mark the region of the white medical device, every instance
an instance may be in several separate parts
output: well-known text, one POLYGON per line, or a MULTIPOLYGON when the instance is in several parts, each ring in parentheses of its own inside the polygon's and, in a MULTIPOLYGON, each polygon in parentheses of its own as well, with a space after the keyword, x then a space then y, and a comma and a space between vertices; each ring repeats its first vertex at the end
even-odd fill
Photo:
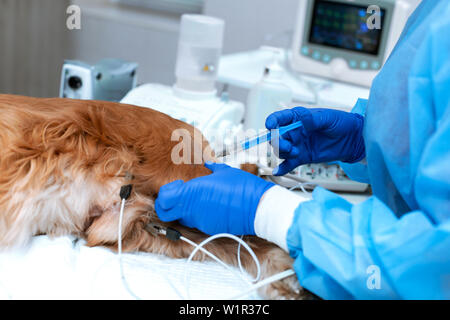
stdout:
POLYGON ((301 186, 305 189, 314 189, 315 186, 320 186, 330 190, 344 192, 366 192, 370 186, 365 183, 361 183, 350 179, 338 164, 319 163, 317 164, 308 164, 300 166, 283 176, 271 176, 272 171, 276 165, 274 164, 264 164, 260 162, 257 164, 261 175, 269 175, 274 182, 285 187, 290 188, 301 186))
POLYGON ((64 98, 98 100, 118 101, 124 97, 126 93, 136 86, 136 75, 138 64, 118 59, 104 59, 94 65, 91 65, 81 61, 67 60, 65 61, 62 69, 60 85, 60 97, 64 98))
POLYGON ((165 113, 176 119, 186 122, 198 128, 205 136, 210 141, 213 137, 209 135, 223 136, 220 133, 227 133, 231 135, 239 130, 242 126, 241 122, 243 118, 244 111, 244 107, 242 103, 220 98, 213 94, 205 95, 189 94, 188 92, 180 91, 175 87, 171 87, 159 84, 145 84, 129 92, 121 102, 123 103, 146 107, 165 113))
POLYGON ((399 38, 409 16, 422 0, 300 0, 299 4, 296 30, 293 40, 291 64, 293 69, 299 72, 370 87, 374 78, 383 65, 399 38))
POLYGON ((241 102, 229 101, 226 91, 218 98, 215 84, 217 76, 218 64, 222 49, 224 25, 223 20, 207 16, 184 14, 181 19, 180 32, 176 65, 176 83, 172 87, 159 84, 146 84, 138 87, 128 93, 120 102, 151 108, 193 125, 199 129, 211 143, 214 149, 214 137, 218 140, 239 131, 243 124, 244 106, 241 102))

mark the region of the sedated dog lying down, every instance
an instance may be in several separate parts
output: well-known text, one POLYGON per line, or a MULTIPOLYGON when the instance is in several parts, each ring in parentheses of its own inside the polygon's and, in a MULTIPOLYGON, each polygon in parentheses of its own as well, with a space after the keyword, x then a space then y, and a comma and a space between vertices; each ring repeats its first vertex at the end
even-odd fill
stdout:
MULTIPOLYGON (((122 234, 124 251, 142 251, 162 254, 175 258, 187 258, 192 251, 192 247, 182 241, 172 241, 155 232, 148 224, 153 223, 174 227, 188 238, 198 243, 205 239, 207 235, 174 223, 161 223, 152 207, 160 186, 177 179, 188 180, 211 173, 202 165, 203 161, 214 160, 206 140, 193 141, 191 158, 198 149, 202 151, 201 164, 175 164, 171 159, 172 149, 180 142, 171 140, 173 130, 186 129, 193 136, 200 133, 191 126, 154 110, 119 103, 52 98, 48 99, 8 95, 0 95, 0 249, 26 245, 33 235, 44 234, 55 236, 72 234, 84 238, 89 246, 104 246, 116 251, 120 201, 119 192, 122 185, 133 184, 132 193, 125 206, 122 234)), ((290 268, 293 262, 289 255, 277 246, 257 237, 246 237, 246 241, 252 247, 261 263, 263 278, 290 268)), ((266 298, 276 298, 301 299, 309 297, 309 293, 300 287, 296 278, 293 276, 260 289, 260 294, 266 298)), ((230 265, 237 265, 237 243, 228 239, 219 239, 207 244, 206 248, 230 265)), ((243 265, 254 276, 256 269, 251 258, 244 249, 240 251, 243 265)), ((195 259, 202 260, 208 257, 199 251, 195 259)))

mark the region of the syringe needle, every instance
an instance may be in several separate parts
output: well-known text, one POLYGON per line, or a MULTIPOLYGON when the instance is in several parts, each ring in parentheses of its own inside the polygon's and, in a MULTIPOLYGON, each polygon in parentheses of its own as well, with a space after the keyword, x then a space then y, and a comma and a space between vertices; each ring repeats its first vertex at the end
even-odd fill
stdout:
MULTIPOLYGON (((226 147, 221 151, 216 154, 216 157, 221 158, 237 153, 237 152, 247 150, 264 142, 269 142, 272 138, 272 130, 265 130, 264 132, 258 135, 248 138, 247 138, 242 141, 238 143, 234 143, 232 148, 226 147)), ((275 134, 273 138, 278 137, 287 132, 297 128, 301 127, 302 125, 301 121, 299 121, 283 127, 273 130, 275 134)))

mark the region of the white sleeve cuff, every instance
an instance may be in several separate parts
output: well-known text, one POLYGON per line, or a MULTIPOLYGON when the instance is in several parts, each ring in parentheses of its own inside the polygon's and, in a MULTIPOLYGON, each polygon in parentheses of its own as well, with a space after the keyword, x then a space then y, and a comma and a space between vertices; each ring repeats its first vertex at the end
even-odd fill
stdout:
POLYGON ((304 197, 296 193, 290 191, 280 186, 275 186, 266 191, 259 204, 256 212, 254 225, 256 235, 276 244, 286 251, 288 251, 286 239, 288 229, 291 225, 295 211, 301 202, 310 201, 310 198, 304 197))

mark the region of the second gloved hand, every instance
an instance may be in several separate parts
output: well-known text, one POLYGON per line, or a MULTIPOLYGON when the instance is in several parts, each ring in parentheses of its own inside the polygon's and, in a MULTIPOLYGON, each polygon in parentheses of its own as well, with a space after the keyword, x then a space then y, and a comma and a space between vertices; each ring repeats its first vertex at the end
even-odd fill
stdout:
POLYGON ((273 184, 249 173, 228 166, 224 164, 206 163, 205 166, 212 171, 212 174, 185 182, 178 180, 161 187, 155 203, 155 209, 159 218, 165 222, 177 220, 182 224, 189 227, 196 228, 208 234, 229 233, 236 235, 255 235, 254 222, 257 207, 262 196, 273 184))
POLYGON ((278 156, 282 159, 286 159, 273 172, 274 175, 284 175, 299 166, 304 164, 337 161, 352 163, 362 160, 365 156, 365 149, 363 135, 364 117, 358 114, 329 109, 316 108, 310 109, 299 107, 295 108, 289 109, 276 112, 268 116, 266 120, 266 126, 269 130, 285 126, 298 121, 302 122, 303 126, 288 132, 281 136, 278 142, 278 156))

